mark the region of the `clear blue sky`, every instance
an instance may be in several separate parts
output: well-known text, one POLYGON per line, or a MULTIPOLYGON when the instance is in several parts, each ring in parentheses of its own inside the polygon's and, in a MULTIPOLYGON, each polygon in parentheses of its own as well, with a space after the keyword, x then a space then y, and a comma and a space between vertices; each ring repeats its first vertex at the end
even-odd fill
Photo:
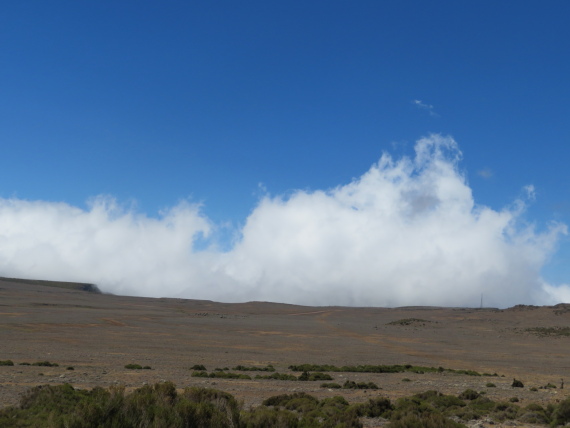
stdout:
MULTIPOLYGON (((287 197, 297 190, 312 191, 346 185, 366 172, 386 151, 395 159, 414 155, 414 142, 433 133, 454 137, 463 156, 458 165, 476 204, 500 211, 522 195, 524 186, 533 185, 537 196, 528 206, 521 221, 534 222, 540 232, 553 220, 570 225, 570 53, 570 2, 422 1, 240 1, 187 2, 183 1, 7 1, 0 6, 0 197, 8 200, 62 202, 88 211, 87 200, 98 195, 111 195, 121 204, 136 202, 135 212, 153 218, 182 200, 203 203, 202 213, 215 225, 229 223, 238 231, 264 195, 287 197)), ((570 284, 570 241, 561 234, 556 249, 540 267, 542 277, 552 284, 570 284)))

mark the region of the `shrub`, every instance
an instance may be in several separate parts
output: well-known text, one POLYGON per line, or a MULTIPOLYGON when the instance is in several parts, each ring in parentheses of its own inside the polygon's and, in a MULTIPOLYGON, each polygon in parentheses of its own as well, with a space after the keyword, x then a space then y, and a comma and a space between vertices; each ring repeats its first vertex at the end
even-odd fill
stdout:
POLYGON ((514 396, 516 397, 512 397, 508 400, 512 403, 519 402, 519 401, 518 397, 514 396))
POLYGON ((403 377, 402 382, 410 382, 412 381, 408 378, 404 378, 403 377))
POLYGON ((458 396, 460 399, 467 400, 473 400, 480 397, 480 394, 477 392, 471 389, 468 389, 464 391, 458 396))
POLYGON ((60 365, 56 363, 52 363, 48 361, 39 361, 41 362, 36 362, 30 365, 34 366, 38 366, 53 367, 57 367, 60 365))
POLYGON ((377 385, 372 382, 364 383, 366 382, 361 382, 357 383, 353 381, 348 380, 343 384, 342 388, 345 389, 379 389, 377 385))
POLYGON ((0 360, 0 366, 14 366, 14 364, 12 360, 0 360))
POLYGON ((367 403, 365 403, 356 405, 356 411, 358 416, 375 417, 389 417, 394 407, 391 402, 388 398, 380 397, 370 399, 367 403))
POLYGON ((269 408, 260 406, 250 411, 241 413, 240 426, 249 428, 290 427, 297 427, 299 422, 295 413, 282 409, 269 408))
POLYGON ((195 365, 191 367, 190 366, 190 370, 201 371, 206 371, 206 369, 204 365, 195 365))
POLYGON ((559 404, 554 412, 553 417, 553 423, 559 425, 564 425, 570 422, 570 398, 567 398, 559 404))
POLYGON ((73 371, 74 369, 74 367, 73 366, 69 366, 65 369, 68 370, 73 371))
POLYGON ((144 368, 141 365, 137 364, 128 364, 124 366, 124 368, 132 370, 141 370, 144 368))
POLYGON ((550 383, 549 383, 543 388, 548 389, 555 389, 557 388, 554 384, 550 383))
POLYGON ((151 370, 151 367, 147 365, 148 366, 143 366, 142 369, 147 370, 151 370))
POLYGON ((324 373, 318 372, 316 373, 314 373, 310 374, 308 380, 311 381, 334 380, 333 379, 330 375, 324 373))
POLYGON ((265 379, 276 380, 293 381, 297 381, 297 377, 293 376, 295 375, 288 374, 274 373, 270 375, 257 375, 256 374, 255 379, 265 379))
POLYGON ((489 382, 486 384, 486 387, 491 388, 493 388, 497 386, 493 383, 489 382))
POLYGON ((521 380, 513 379, 512 387, 516 387, 523 388, 524 386, 524 385, 521 380))
POLYGON ((251 367, 239 365, 231 369, 237 371, 260 371, 273 372, 276 370, 275 369, 272 365, 268 365, 264 367, 251 367))

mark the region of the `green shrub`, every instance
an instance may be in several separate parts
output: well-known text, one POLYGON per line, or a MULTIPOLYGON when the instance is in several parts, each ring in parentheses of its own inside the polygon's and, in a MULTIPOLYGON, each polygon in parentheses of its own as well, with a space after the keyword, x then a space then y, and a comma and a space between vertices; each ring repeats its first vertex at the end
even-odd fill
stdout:
POLYGON ((204 365, 195 365, 191 367, 190 370, 201 371, 206 371, 206 369, 204 365))
POLYGON ((512 403, 519 402, 519 401, 518 397, 512 397, 508 400, 512 403))
POLYGON ((543 387, 546 389, 554 389, 558 388, 554 385, 555 384, 549 383, 545 386, 543 387))
POLYGON ((147 365, 148 366, 143 366, 142 369, 145 370, 151 370, 151 367, 147 365))
POLYGON ((367 403, 355 405, 355 409, 358 415, 358 416, 375 417, 380 417, 389 418, 394 407, 389 399, 384 397, 371 398, 367 403))
POLYGON ((317 372, 315 373, 311 373, 308 378, 308 381, 318 381, 329 380, 333 380, 333 378, 329 375, 321 372, 317 372))
POLYGON ((516 387, 523 388, 524 386, 524 385, 521 380, 513 379, 512 387, 516 387))
POLYGON ((41 362, 37 362, 30 364, 33 366, 38 366, 53 367, 57 367, 60 365, 56 363, 52 363, 48 361, 39 361, 41 362))
POLYGON ((0 360, 0 366, 14 366, 14 364, 12 360, 0 360))
POLYGON ((232 370, 239 371, 260 371, 273 372, 276 370, 275 369, 272 365, 268 365, 264 367, 260 367, 246 366, 239 365, 233 368, 232 369, 232 370))
POLYGON ((141 365, 137 364, 128 364, 124 366, 124 368, 132 370, 141 370, 144 368, 141 365))
POLYGON ((190 375, 193 377, 215 378, 226 379, 242 379, 251 380, 250 376, 245 374, 228 372, 220 371, 215 371, 208 374, 207 372, 203 371, 195 371, 190 375))
POLYGON ((31 364, 27 362, 21 362, 23 363, 19 363, 19 365, 26 366, 31 366, 31 364))
POLYGON ((297 381, 297 377, 293 376, 295 375, 288 374, 274 373, 270 375, 257 375, 256 374, 255 379, 263 379, 276 380, 293 381, 297 381))
POLYGON ((557 425, 564 425, 570 422, 570 398, 567 398, 558 405, 555 410, 553 414, 553 423, 557 425))
POLYGON ((269 408, 260 406, 248 412, 242 412, 240 420, 240 426, 246 428, 262 428, 281 427, 285 428, 290 427, 298 427, 299 423, 296 413, 283 409, 269 408))
POLYGON ((497 386, 493 383, 489 382, 486 384, 486 387, 491 388, 493 388, 497 386))
POLYGON ((473 400, 477 398, 479 398, 480 394, 477 392, 471 389, 468 389, 464 391, 458 396, 460 399, 467 400, 473 400))
POLYGON ((379 389, 377 385, 375 383, 371 382, 365 383, 366 382, 361 382, 357 383, 353 381, 348 380, 343 384, 342 388, 345 389, 379 389))

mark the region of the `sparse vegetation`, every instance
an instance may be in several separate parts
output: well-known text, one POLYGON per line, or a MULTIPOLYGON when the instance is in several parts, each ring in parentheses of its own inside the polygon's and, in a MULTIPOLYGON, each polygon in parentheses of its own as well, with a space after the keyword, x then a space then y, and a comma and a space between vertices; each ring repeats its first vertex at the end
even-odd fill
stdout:
POLYGON ((362 427, 361 417, 381 417, 390 421, 390 427, 465 427, 459 422, 487 418, 497 423, 513 421, 529 424, 560 426, 570 422, 570 397, 557 405, 549 404, 546 408, 534 403, 521 407, 517 406, 518 398, 514 397, 507 402, 495 402, 471 390, 466 390, 458 397, 430 391, 399 399, 394 404, 386 397, 375 397, 363 403, 349 404, 344 397, 336 396, 320 400, 311 395, 301 392, 270 397, 256 408, 241 411, 235 398, 226 392, 204 388, 187 388, 179 393, 172 382, 162 382, 152 386, 147 385, 128 393, 123 386, 113 386, 108 389, 97 387, 91 390, 76 389, 68 384, 55 386, 47 385, 34 387, 22 396, 19 406, 0 409, 0 426, 8 428, 40 426, 65 427, 116 427, 121 426, 188 427, 284 427, 362 427))
POLYGON ((546 336, 566 336, 566 337, 570 336, 570 327, 536 327, 534 328, 529 328, 525 329, 525 331, 536 335, 545 337, 546 336))
POLYGON ((240 373, 236 373, 221 371, 216 371, 209 373, 205 371, 195 371, 190 375, 193 377, 213 378, 226 379, 244 379, 251 380, 251 376, 240 373))
POLYGON ((275 368, 271 365, 268 365, 264 367, 260 367, 246 366, 239 365, 233 368, 232 369, 232 370, 239 371, 258 371, 271 372, 275 372, 275 368))
MULTIPOLYGON (((313 371, 318 372, 344 372, 367 373, 398 373, 409 372, 418 374, 443 372, 466 375, 473 376, 483 376, 479 373, 472 370, 464 370, 448 369, 441 367, 414 366, 409 364, 403 365, 370 365, 348 366, 343 366, 339 367, 331 365, 302 364, 289 366, 289 370, 300 372, 309 372, 313 371)), ((495 374, 487 376, 499 376, 495 374)))
POLYGON ((297 377, 293 375, 289 374, 279 373, 274 373, 270 375, 257 375, 256 374, 255 379, 274 380, 295 381, 297 381, 297 377))
POLYGON ((0 366, 14 366, 14 364, 12 360, 0 360, 0 366))
POLYGON ((431 321, 423 319, 415 318, 407 318, 403 319, 397 320, 387 323, 387 325, 406 326, 411 326, 409 325, 418 326, 423 326, 427 323, 431 323, 431 321))
POLYGON ((353 381, 348 380, 343 384, 342 388, 345 389, 379 389, 377 385, 375 383, 371 382, 365 383, 367 382, 361 382, 357 383, 353 381))

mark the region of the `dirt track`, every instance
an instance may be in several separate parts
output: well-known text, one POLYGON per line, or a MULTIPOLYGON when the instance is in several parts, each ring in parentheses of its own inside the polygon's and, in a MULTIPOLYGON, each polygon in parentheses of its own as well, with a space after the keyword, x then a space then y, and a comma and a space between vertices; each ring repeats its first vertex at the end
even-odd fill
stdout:
POLYGON ((230 392, 247 405, 256 405, 269 396, 290 391, 306 391, 319 397, 342 395, 350 401, 362 401, 371 396, 381 394, 394 398, 431 389, 457 394, 468 388, 486 391, 491 399, 518 397, 522 403, 555 401, 570 396, 570 337, 561 335, 543 336, 528 332, 527 328, 570 327, 570 304, 551 307, 517 307, 505 310, 414 307, 393 309, 375 308, 311 307, 265 303, 224 304, 206 301, 122 297, 0 280, 0 360, 13 360, 16 366, 0 366, 0 407, 16 403, 21 392, 33 385, 68 382, 77 387, 107 386, 118 382, 132 388, 162 380, 171 380, 181 387, 192 385, 211 386, 230 392), (472 370, 482 373, 496 373, 505 377, 468 376, 449 373, 416 374, 412 373, 380 374, 330 373, 338 384, 347 380, 375 382, 382 390, 330 390, 319 387, 321 382, 301 382, 258 380, 223 380, 191 377, 191 366, 202 363, 209 371, 225 367, 274 365, 279 373, 289 373, 288 365, 303 363, 341 365, 406 364, 472 370), (18 365, 46 360, 60 367, 39 367, 18 365), (130 363, 149 365, 151 370, 128 370, 123 367, 130 363), (512 378, 523 380, 525 388, 511 389, 512 378), (561 377, 568 380, 569 386, 560 390, 561 377), (538 389, 549 383, 556 385, 556 389, 538 389), (496 388, 486 388, 487 381, 496 384, 496 388), (402 322, 408 318, 421 321, 402 322))

